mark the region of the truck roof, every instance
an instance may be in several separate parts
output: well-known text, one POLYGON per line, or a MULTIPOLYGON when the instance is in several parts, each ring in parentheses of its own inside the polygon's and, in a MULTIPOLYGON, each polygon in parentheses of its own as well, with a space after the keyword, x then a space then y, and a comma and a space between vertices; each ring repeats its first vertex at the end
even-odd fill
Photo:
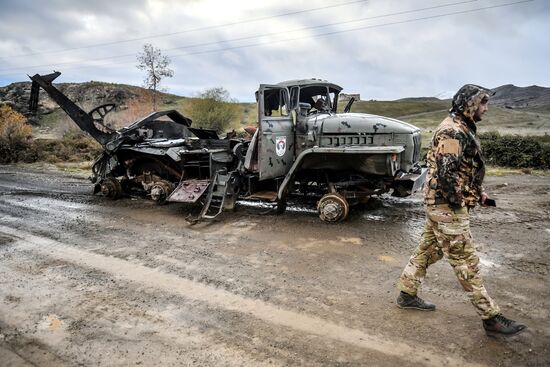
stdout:
POLYGON ((299 79, 284 81, 276 84, 285 87, 302 86, 323 85, 327 86, 331 89, 336 89, 339 93, 343 88, 337 85, 326 80, 319 79, 315 78, 309 79, 299 79))

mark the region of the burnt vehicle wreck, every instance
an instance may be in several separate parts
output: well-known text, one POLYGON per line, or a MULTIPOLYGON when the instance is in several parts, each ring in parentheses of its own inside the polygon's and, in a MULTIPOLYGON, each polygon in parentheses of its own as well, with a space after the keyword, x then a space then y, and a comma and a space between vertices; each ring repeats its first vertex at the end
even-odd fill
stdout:
POLYGON ((258 123, 251 139, 219 138, 214 130, 192 128, 192 121, 175 110, 154 112, 119 130, 113 130, 104 125, 104 117, 115 108, 113 104, 102 105, 86 113, 51 84, 61 73, 32 76, 30 110, 37 111, 40 88, 44 89, 81 129, 89 134, 103 146, 104 150, 91 167, 94 192, 115 199, 133 190, 138 190, 158 203, 173 202, 192 203, 199 202, 203 204, 199 218, 214 218, 224 210, 233 209, 238 198, 273 202, 278 213, 284 212, 288 196, 305 195, 316 199, 319 215, 322 220, 332 222, 347 218, 350 204, 361 199, 391 191, 397 196, 407 196, 419 189, 424 183, 426 171, 420 167, 420 130, 412 125, 387 117, 349 112, 353 98, 342 113, 337 113, 338 96, 342 88, 326 81, 315 79, 289 81, 273 85, 261 85, 256 93, 258 116, 258 123))

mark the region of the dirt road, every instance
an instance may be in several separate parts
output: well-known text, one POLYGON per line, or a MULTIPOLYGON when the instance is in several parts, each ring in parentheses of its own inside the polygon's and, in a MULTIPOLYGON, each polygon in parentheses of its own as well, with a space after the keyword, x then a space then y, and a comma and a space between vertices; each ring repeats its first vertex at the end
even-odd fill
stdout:
POLYGON ((144 365, 241 366, 390 366, 410 364, 421 366, 547 366, 550 362, 550 179, 523 175, 488 178, 486 188, 498 201, 497 209, 477 209, 473 215, 472 229, 482 261, 482 269, 489 292, 508 316, 528 323, 530 331, 503 341, 486 337, 473 307, 469 303, 445 260, 432 266, 420 294, 438 305, 436 313, 399 310, 395 305, 396 280, 417 242, 424 219, 420 194, 406 199, 383 198, 373 207, 354 210, 348 222, 332 225, 320 222, 311 209, 293 208, 282 216, 262 215, 262 209, 241 206, 236 212, 224 214, 222 220, 190 226, 184 219, 191 209, 179 205, 155 206, 151 201, 129 198, 113 201, 91 195, 90 183, 83 177, 0 165, 0 366, 144 365))

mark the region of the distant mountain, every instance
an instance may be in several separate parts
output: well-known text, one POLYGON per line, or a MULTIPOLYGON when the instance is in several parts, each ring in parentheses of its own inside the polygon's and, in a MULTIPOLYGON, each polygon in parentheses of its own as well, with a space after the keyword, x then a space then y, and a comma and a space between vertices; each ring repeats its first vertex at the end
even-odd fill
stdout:
POLYGON ((497 105, 510 108, 518 108, 535 107, 550 106, 550 88, 542 87, 534 85, 527 87, 519 87, 509 84, 492 89, 496 93, 491 99, 491 104, 497 105))
MULTIPOLYGON (((532 108, 545 107, 550 109, 550 88, 542 87, 536 85, 527 87, 519 87, 509 84, 491 89, 495 93, 490 102, 493 105, 509 108, 517 109, 522 108, 532 108)), ((400 99, 397 101, 432 101, 452 99, 455 93, 455 92, 448 91, 440 93, 432 97, 417 97, 400 99)))
POLYGON ((443 100, 452 99, 456 91, 446 91, 439 93, 437 95, 433 96, 438 99, 443 100))

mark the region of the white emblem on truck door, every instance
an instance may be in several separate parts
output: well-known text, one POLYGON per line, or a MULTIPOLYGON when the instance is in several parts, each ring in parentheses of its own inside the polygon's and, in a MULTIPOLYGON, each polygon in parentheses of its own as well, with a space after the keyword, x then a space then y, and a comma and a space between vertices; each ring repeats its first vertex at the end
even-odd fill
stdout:
POLYGON ((281 136, 276 138, 276 152, 277 156, 281 157, 284 156, 286 149, 286 136, 281 136))

